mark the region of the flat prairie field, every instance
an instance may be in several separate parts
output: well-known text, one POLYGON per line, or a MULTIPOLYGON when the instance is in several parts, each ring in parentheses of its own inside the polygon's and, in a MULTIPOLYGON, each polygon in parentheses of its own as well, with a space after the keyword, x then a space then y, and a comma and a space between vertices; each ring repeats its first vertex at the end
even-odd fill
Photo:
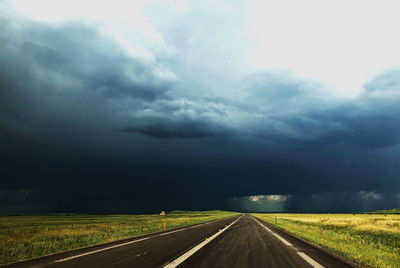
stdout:
POLYGON ((36 216, 0 216, 0 264, 10 263, 16 261, 73 249, 117 240, 162 231, 165 223, 167 230, 210 221, 236 215, 236 212, 217 211, 176 211, 163 216, 157 214, 139 215, 84 215, 80 214, 64 215, 36 216))
POLYGON ((264 214, 251 214, 262 220, 296 235, 314 244, 346 259, 355 264, 368 267, 400 267, 400 215, 383 214, 277 214, 262 213, 264 214))

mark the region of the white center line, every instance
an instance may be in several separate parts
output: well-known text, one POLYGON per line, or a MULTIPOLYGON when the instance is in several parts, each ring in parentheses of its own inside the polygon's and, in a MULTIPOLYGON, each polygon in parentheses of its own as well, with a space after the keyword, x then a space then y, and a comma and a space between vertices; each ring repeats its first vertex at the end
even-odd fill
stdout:
POLYGON ((222 229, 221 229, 216 233, 210 237, 182 255, 180 256, 176 259, 164 266, 162 267, 165 268, 174 268, 176 267, 195 253, 203 247, 214 239, 221 234, 238 221, 243 217, 243 215, 241 216, 233 222, 222 229))
POLYGON ((323 268, 325 267, 319 264, 319 263, 315 261, 303 252, 299 251, 289 242, 280 236, 264 225, 257 219, 254 217, 252 217, 253 219, 265 229, 269 231, 273 235, 276 237, 287 246, 291 248, 302 258, 313 267, 316 268, 323 268))

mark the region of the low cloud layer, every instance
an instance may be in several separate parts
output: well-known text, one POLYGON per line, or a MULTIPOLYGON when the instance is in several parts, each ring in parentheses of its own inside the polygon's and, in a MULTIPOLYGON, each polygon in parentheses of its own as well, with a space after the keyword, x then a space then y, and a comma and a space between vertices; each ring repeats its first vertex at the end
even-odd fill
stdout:
POLYGON ((396 206, 400 206, 400 199, 398 194, 384 194, 373 192, 360 191, 358 192, 336 191, 338 192, 331 192, 308 195, 260 195, 229 199, 229 205, 233 208, 238 208, 243 211, 260 212, 295 212, 318 213, 331 212, 335 213, 339 212, 354 213, 379 210, 386 207, 396 206))
MULTIPOLYGON (((213 44, 224 44, 218 35, 233 39, 236 25, 228 23, 229 12, 222 8, 214 14, 201 11, 189 25, 163 24, 162 18, 153 18, 160 10, 150 9, 143 25, 127 39, 107 28, 101 21, 77 19, 48 23, 25 16, 5 1, 0 4, 6 11, 0 18, 0 157, 4 164, 0 169, 2 180, 1 196, 12 196, 11 201, 0 209, 5 212, 20 211, 103 211, 132 212, 165 209, 209 209, 213 208, 276 211, 356 211, 399 206, 399 200, 394 197, 400 192, 399 168, 397 164, 400 156, 400 70, 395 68, 381 71, 363 85, 361 94, 351 97, 335 94, 329 84, 302 77, 289 70, 261 70, 250 72, 234 67, 241 59, 229 62, 229 55, 212 50, 213 44), (207 27, 206 18, 230 30, 225 33, 207 27), (192 39, 191 29, 204 35, 205 39, 192 39), (147 27, 149 35, 140 34, 147 27), (339 202, 340 198, 350 202, 339 202)), ((193 10, 180 17, 172 11, 164 16, 173 16, 177 22, 189 16, 193 10)), ((236 54, 241 49, 233 44, 227 51, 236 54)))

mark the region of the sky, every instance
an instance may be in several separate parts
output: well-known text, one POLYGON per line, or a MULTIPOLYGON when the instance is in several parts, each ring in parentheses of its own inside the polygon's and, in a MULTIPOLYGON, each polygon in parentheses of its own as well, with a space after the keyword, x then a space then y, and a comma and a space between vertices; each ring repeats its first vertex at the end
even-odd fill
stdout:
POLYGON ((89 213, 146 213, 177 209, 198 210, 215 209, 274 212, 355 212, 400 207, 400 37, 397 33, 400 22, 398 1, 384 0, 325 1, 315 0, 291 1, 160 1, 90 1, 0 0, 0 162, 0 213, 84 212, 89 213))

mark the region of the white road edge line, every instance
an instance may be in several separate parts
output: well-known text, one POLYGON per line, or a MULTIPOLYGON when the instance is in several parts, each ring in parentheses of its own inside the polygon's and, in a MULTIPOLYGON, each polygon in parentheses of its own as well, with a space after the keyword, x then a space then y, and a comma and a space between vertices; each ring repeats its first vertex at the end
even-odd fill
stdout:
POLYGON ((277 234, 273 232, 271 233, 276 237, 287 246, 290 247, 294 246, 289 242, 277 234))
POLYGON ((319 263, 315 261, 306 254, 302 252, 297 250, 292 244, 277 234, 261 223, 259 220, 252 216, 253 219, 264 228, 270 232, 282 242, 287 246, 290 247, 302 258, 313 267, 316 268, 323 268, 325 267, 319 264, 319 263))
POLYGON ((289 242, 271 230, 261 223, 254 217, 252 218, 262 227, 270 232, 282 242, 287 246, 289 247, 293 247, 293 245, 289 242))
POLYGON ((105 248, 100 249, 84 253, 61 259, 55 261, 53 262, 59 263, 57 262, 62 262, 77 258, 88 255, 103 251, 123 246, 130 244, 131 244, 149 239, 151 237, 146 237, 148 238, 144 238, 128 242, 121 244, 116 245, 105 248))
POLYGON ((216 233, 190 250, 180 256, 163 267, 164 268, 174 268, 176 267, 187 259, 203 247, 214 239, 221 234, 238 221, 244 216, 242 215, 237 219, 233 222, 222 229, 221 229, 216 233))
POLYGON ((317 268, 324 268, 324 267, 304 253, 302 252, 297 252, 297 254, 310 264, 312 267, 317 268))
POLYGON ((112 246, 84 253, 64 258, 53 261, 56 263, 63 262, 73 259, 81 257, 92 254, 111 249, 131 244, 146 240, 152 238, 160 236, 162 236, 178 232, 197 227, 208 224, 219 220, 215 220, 213 221, 207 222, 200 224, 180 229, 167 232, 140 239, 112 246))

